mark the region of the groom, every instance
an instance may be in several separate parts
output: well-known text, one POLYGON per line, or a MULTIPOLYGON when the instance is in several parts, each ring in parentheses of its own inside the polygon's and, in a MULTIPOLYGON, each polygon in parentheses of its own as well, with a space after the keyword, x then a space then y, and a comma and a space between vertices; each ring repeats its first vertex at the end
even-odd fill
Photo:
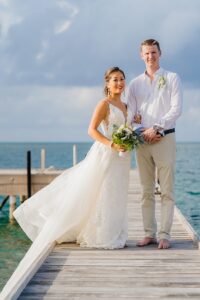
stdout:
POLYGON ((155 216, 155 199, 154 195, 155 187, 155 168, 157 172, 161 190, 161 222, 158 234, 159 240, 158 249, 166 249, 170 247, 170 232, 173 220, 174 206, 174 197, 173 193, 174 187, 174 173, 176 149, 175 140, 175 122, 181 113, 182 101, 182 93, 180 80, 177 74, 167 71, 160 67, 160 63, 161 51, 159 42, 153 39, 148 39, 141 43, 141 57, 146 66, 145 72, 131 81, 128 91, 128 105, 135 116, 135 121, 139 117, 144 128, 143 135, 145 143, 139 146, 136 152, 136 157, 139 173, 142 189, 142 212, 145 237, 137 245, 142 247, 151 244, 157 243, 156 237, 157 231, 157 224, 155 216))

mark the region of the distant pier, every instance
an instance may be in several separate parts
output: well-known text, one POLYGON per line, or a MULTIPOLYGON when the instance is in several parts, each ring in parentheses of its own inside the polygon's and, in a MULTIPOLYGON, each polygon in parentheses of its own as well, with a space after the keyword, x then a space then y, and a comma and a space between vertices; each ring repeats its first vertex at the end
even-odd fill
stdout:
MULTIPOLYGON (((11 223, 14 222, 13 216, 13 212, 16 207, 16 197, 19 197, 21 203, 41 189, 47 185, 55 178, 65 170, 58 170, 53 167, 46 168, 45 162, 46 158, 46 153, 45 149, 41 149, 41 153, 40 168, 36 169, 31 169, 31 152, 27 150, 27 164, 26 169, 0 169, 0 193, 4 198, 0 204, 0 210, 3 210, 4 205, 9 201, 9 218, 11 223)), ((77 164, 77 148, 76 143, 73 147, 73 165, 77 164)))
MULTIPOLYGON (((0 195, 4 195, 5 199, 9 197, 8 201, 10 206, 10 216, 9 216, 11 223, 13 219, 12 214, 16 206, 16 197, 19 196, 22 203, 28 196, 27 169, 17 169, 19 170, 11 169, 0 169, 0 195)), ((31 194, 35 193, 47 185, 62 172, 61 170, 49 169, 44 170, 38 169, 31 169, 31 194)))

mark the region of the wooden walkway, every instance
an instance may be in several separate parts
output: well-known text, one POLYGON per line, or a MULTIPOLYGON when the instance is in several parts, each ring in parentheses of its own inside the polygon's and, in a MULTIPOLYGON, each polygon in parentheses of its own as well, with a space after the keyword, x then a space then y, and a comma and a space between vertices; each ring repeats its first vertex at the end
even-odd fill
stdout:
MULTIPOLYGON (((180 300, 187 299, 200 299, 200 256, 199 245, 196 234, 176 208, 172 233, 172 248, 167 250, 158 250, 156 245, 140 248, 136 247, 136 243, 143 235, 141 216, 140 199, 140 188, 137 171, 131 170, 128 210, 129 214, 129 239, 127 243, 128 247, 120 250, 105 250, 83 249, 74 244, 64 244, 56 246, 19 297, 20 300, 59 299, 79 299, 83 300, 108 299, 137 299, 141 300, 146 299, 180 300)), ((159 202, 159 196, 157 196, 157 216, 159 216, 160 207, 159 202)))
MULTIPOLYGON (((17 195, 22 196, 26 195, 27 197, 27 170, 25 169, 0 169, 0 195, 17 195)), ((31 172, 31 186, 32 194, 36 193, 38 191, 44 187, 48 184, 55 178, 63 172, 63 170, 58 170, 49 168, 44 170, 38 169, 32 169, 31 172)))

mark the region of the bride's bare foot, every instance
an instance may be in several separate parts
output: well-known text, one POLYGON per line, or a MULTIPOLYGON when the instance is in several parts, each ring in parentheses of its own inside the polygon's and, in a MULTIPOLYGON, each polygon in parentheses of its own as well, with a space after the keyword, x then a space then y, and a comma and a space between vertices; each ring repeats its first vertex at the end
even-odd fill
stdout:
POLYGON ((157 244, 157 240, 155 238, 149 237, 145 237, 145 238, 138 242, 137 245, 138 247, 142 247, 147 246, 153 244, 157 244))
POLYGON ((166 249, 170 248, 171 245, 170 244, 169 240, 165 239, 161 239, 159 242, 158 249, 166 249))

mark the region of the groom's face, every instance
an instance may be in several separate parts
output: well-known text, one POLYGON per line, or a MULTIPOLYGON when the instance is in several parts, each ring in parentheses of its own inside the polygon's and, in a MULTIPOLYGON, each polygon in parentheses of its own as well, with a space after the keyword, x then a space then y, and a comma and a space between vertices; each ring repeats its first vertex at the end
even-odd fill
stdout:
POLYGON ((159 67, 159 59, 161 55, 161 54, 156 45, 143 45, 141 51, 141 57, 144 61, 147 67, 155 67, 155 68, 159 67))

